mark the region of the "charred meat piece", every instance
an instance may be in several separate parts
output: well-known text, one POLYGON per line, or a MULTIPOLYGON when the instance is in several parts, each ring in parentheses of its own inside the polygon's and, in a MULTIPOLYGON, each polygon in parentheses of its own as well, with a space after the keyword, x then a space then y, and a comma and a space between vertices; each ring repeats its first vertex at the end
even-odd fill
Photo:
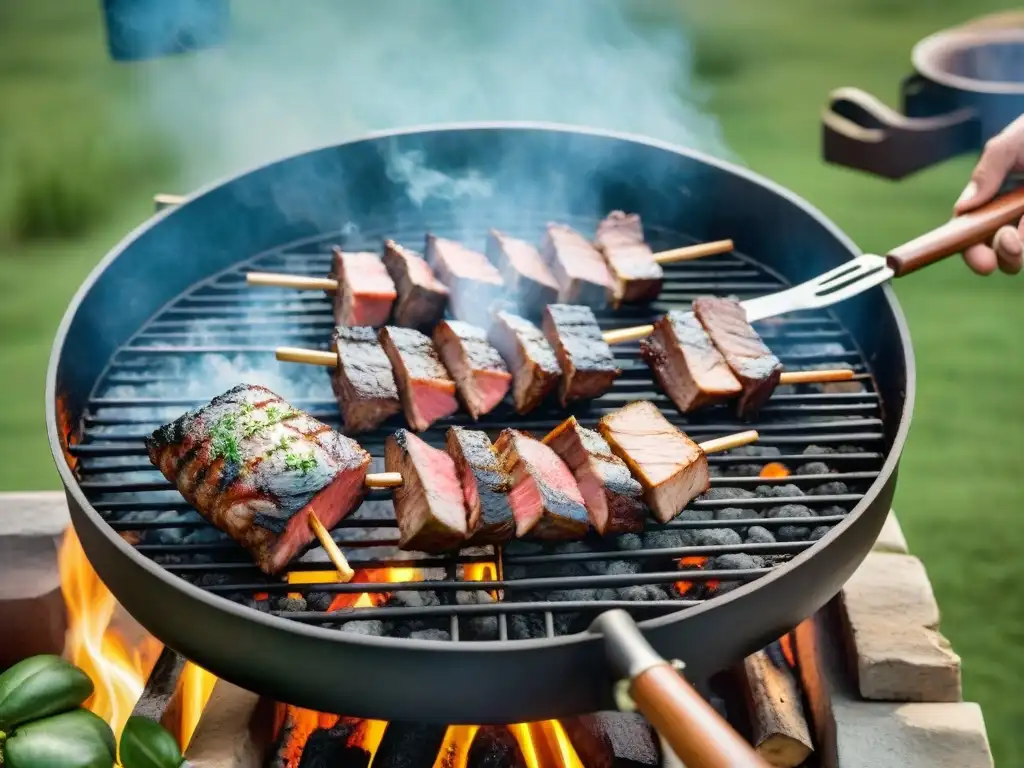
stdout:
POLYGON ((611 535, 642 531, 648 510, 642 500, 643 488, 632 476, 626 464, 613 453, 609 445, 599 433, 581 426, 574 417, 570 417, 545 437, 543 442, 552 448, 572 471, 585 502, 591 524, 600 535, 611 535))
POLYGON ((645 499, 657 519, 663 523, 672 520, 694 498, 711 487, 707 458, 702 449, 668 421, 654 405, 646 400, 628 405, 603 417, 599 423, 599 430, 615 454, 622 458, 645 490, 645 499))
POLYGON ((503 400, 512 383, 512 376, 497 350, 487 341, 486 332, 477 326, 457 320, 440 322, 434 329, 433 340, 445 366, 454 379, 463 403, 474 420, 490 412, 503 400))
POLYGON ((545 308, 543 325, 545 334, 555 351, 562 373, 560 392, 560 402, 564 405, 573 400, 598 397, 609 389, 621 372, 616 365, 610 347, 604 339, 594 313, 589 307, 580 305, 552 304, 545 308))
POLYGON ((558 301, 565 303, 578 303, 597 308, 605 305, 607 297, 612 287, 612 279, 601 253, 580 233, 565 225, 552 223, 548 225, 542 252, 559 285, 558 301))
POLYGON ((213 399, 210 403, 154 431, 145 443, 151 461, 208 522, 221 529, 250 553, 261 570, 273 576, 285 568, 315 538, 307 519, 313 513, 329 530, 361 503, 370 457, 358 444, 297 409, 266 388, 242 384, 213 399))
POLYGON ((512 487, 511 477, 502 468, 496 451, 486 433, 482 431, 451 427, 448 431, 446 439, 447 451, 454 461, 461 482, 468 514, 468 529, 471 544, 500 544, 513 538, 515 530, 515 520, 508 495, 512 487))
POLYGON ((771 395, 778 384, 782 370, 782 364, 766 345, 747 320, 746 313, 740 302, 733 299, 716 297, 697 297, 692 306, 694 314, 726 361, 743 390, 738 403, 738 411, 741 417, 751 417, 771 395))
POLYGON ((673 310, 656 321, 652 335, 640 343, 641 355, 650 367, 659 385, 680 411, 685 413, 721 400, 738 396, 742 390, 741 385, 701 324, 692 313, 673 310))
POLYGON ((554 276, 536 248, 526 241, 508 236, 496 230, 490 230, 486 252, 489 260, 498 267, 507 286, 521 312, 530 316, 538 316, 542 307, 557 300, 559 288, 554 276))
POLYGON ((512 488, 508 498, 513 511, 517 538, 528 534, 538 539, 579 539, 588 532, 588 516, 582 495, 571 470, 551 448, 519 431, 505 428, 500 434, 495 445, 501 459, 502 468, 511 476, 512 488))
POLYGON ((384 351, 374 329, 367 327, 337 327, 332 335, 331 347, 338 354, 338 364, 331 374, 332 387, 338 400, 345 432, 356 433, 372 430, 402 409, 392 369, 392 365, 384 351))
POLYGON ((433 448, 413 433, 402 428, 385 440, 385 471, 401 473, 403 482, 393 493, 395 514, 400 532, 399 548, 427 552, 439 552, 458 547, 464 542, 467 532, 467 516, 462 487, 452 458, 442 450, 433 448))
POLYGON ((392 365, 399 395, 408 424, 414 431, 422 431, 428 428, 436 421, 454 414, 458 409, 454 382, 442 364, 429 338, 417 330, 387 326, 378 332, 381 343, 392 365))
POLYGON ((624 302, 652 301, 658 297, 662 287, 663 271, 644 239, 643 229, 639 215, 613 211, 597 226, 596 242, 607 263, 612 280, 611 299, 615 308, 624 302))
POLYGON ((388 239, 385 243, 383 262, 396 287, 398 298, 394 308, 394 325, 421 329, 431 327, 444 316, 449 294, 448 289, 437 278, 425 259, 418 254, 388 239))
POLYGON ((449 290, 449 308, 454 318, 485 327, 490 324, 493 304, 501 301, 505 286, 502 278, 496 267, 482 254, 472 250, 455 241, 427 234, 426 259, 449 290))
POLYGON ((386 323, 391 313, 392 306, 397 296, 395 285, 380 257, 370 252, 345 252, 336 246, 333 250, 332 267, 329 276, 339 282, 334 297, 334 308, 335 320, 338 325, 379 327, 386 323))
POLYGON ((559 365, 554 353, 540 329, 525 319, 509 312, 501 311, 496 314, 489 335, 489 340, 499 352, 514 375, 512 389, 514 405, 517 413, 524 414, 534 409, 555 386, 559 379, 559 365))

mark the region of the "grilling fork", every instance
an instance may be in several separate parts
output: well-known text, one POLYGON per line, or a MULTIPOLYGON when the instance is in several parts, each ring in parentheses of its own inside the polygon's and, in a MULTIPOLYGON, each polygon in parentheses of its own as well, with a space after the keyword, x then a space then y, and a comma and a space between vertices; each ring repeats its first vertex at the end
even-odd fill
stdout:
POLYGON ((814 309, 830 306, 897 277, 904 276, 988 239, 1002 226, 1015 223, 1024 215, 1024 186, 977 209, 954 218, 939 227, 892 250, 885 257, 871 254, 862 255, 799 285, 772 294, 741 302, 751 322, 799 310, 814 309))

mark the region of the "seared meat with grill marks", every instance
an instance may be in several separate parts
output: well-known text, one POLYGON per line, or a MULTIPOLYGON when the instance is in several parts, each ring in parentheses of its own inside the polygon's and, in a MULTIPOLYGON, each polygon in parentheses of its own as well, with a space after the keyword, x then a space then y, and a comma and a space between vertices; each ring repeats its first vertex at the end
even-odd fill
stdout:
POLYGON ((741 417, 751 417, 772 394, 779 382, 783 365, 765 344, 747 320, 745 311, 740 302, 733 299, 714 297, 697 297, 692 306, 695 316, 707 332, 712 342, 722 355, 741 385, 743 390, 738 403, 738 411, 741 417))
POLYGON ((632 476, 626 464, 614 454, 608 444, 599 433, 581 426, 574 417, 570 417, 545 436, 543 442, 552 448, 572 471, 588 510, 590 522, 600 535, 610 535, 642 531, 648 510, 642 500, 643 488, 632 476))
POLYGON ((508 236, 496 230, 491 230, 488 238, 486 254, 490 261, 498 267, 506 284, 523 314, 537 317, 542 307, 557 300, 559 288, 556 279, 536 248, 526 241, 508 236))
POLYGON ((270 390, 259 386, 239 385, 157 430, 145 441, 151 461, 205 519, 248 550, 261 570, 272 576, 282 570, 315 538, 307 519, 313 513, 329 530, 361 503, 370 457, 358 444, 289 404, 270 390))
POLYGON ((658 520, 664 523, 674 518, 694 498, 711 487, 707 458, 702 449, 668 421, 654 405, 646 400, 633 403, 603 417, 599 423, 599 429, 614 453, 624 460, 645 491, 645 499, 658 520))
POLYGON ((338 288, 335 292, 334 303, 335 320, 338 325, 379 327, 386 323, 397 295, 394 283, 379 256, 368 252, 343 252, 340 248, 334 247, 332 266, 329 276, 338 281, 338 288))
POLYGON ((388 239, 385 243, 383 262, 396 287, 398 299, 394 309, 394 325, 422 329, 431 327, 444 316, 450 291, 437 278, 425 259, 416 253, 388 239))
POLYGON ((512 377, 499 353, 487 340, 485 330, 460 320, 440 321, 434 330, 433 341, 445 366, 454 379, 463 403, 474 420, 494 409, 506 395, 511 385, 512 377))
POLYGON ((596 236, 597 246, 604 256, 612 278, 611 300, 616 308, 623 302, 653 301, 657 298, 661 290, 664 273, 644 239, 643 229, 639 215, 613 211, 598 225, 596 236))
POLYGON ((374 429, 387 419, 401 410, 401 403, 396 386, 391 364, 378 339, 376 331, 369 327, 337 327, 332 335, 331 348, 338 356, 338 364, 331 374, 332 387, 338 400, 345 432, 357 433, 374 429))
POLYGON ((401 473, 403 482, 393 493, 395 514, 400 532, 399 548, 431 553, 459 547, 464 541, 467 533, 467 516, 462 487, 452 458, 443 451, 430 446, 420 438, 404 429, 400 429, 385 440, 385 471, 401 473))
POLYGON ((511 477, 513 486, 508 498, 515 518, 516 536, 520 537, 529 534, 536 539, 579 539, 588 532, 588 516, 582 495, 571 470, 551 448, 517 430, 505 429, 500 433, 495 446, 500 455, 503 468, 511 477))
POLYGON ((386 326, 378 332, 381 343, 392 365, 399 395, 408 424, 414 431, 422 431, 428 428, 436 421, 454 414, 458 409, 455 384, 440 360, 437 353, 428 337, 414 329, 386 326))
POLYGON ((504 311, 496 313, 489 335, 489 340, 499 352, 513 374, 512 394, 516 412, 523 414, 533 410, 554 387, 559 379, 559 365, 554 353, 540 329, 520 316, 504 311))
POLYGON ((655 322, 652 335, 640 343, 641 355, 650 367, 659 385, 680 411, 685 413, 712 403, 740 395, 742 389, 725 360, 695 316, 688 312, 672 310, 655 322))
POLYGON ((505 288, 503 279, 497 269, 483 254, 472 250, 455 241, 427 234, 426 259, 449 290, 449 307, 452 315, 457 319, 472 323, 486 328, 490 323, 493 305, 501 300, 505 288))
POLYGON ((620 373, 608 344, 604 339, 593 312, 589 307, 578 305, 552 304, 545 308, 543 325, 545 334, 555 351, 562 371, 562 381, 560 389, 560 401, 564 405, 573 400, 598 397, 609 389, 620 373))
POLYGON ((566 225, 552 223, 548 225, 542 249, 545 258, 560 287, 558 301, 565 303, 578 303, 593 307, 603 306, 612 287, 612 278, 601 254, 585 237, 566 225))
POLYGON ((446 437, 447 451, 454 461, 461 482, 468 514, 468 528, 471 544, 500 544, 513 538, 515 530, 515 521, 508 495, 512 487, 511 477, 502 468, 496 450, 485 432, 457 427, 450 427, 446 437))

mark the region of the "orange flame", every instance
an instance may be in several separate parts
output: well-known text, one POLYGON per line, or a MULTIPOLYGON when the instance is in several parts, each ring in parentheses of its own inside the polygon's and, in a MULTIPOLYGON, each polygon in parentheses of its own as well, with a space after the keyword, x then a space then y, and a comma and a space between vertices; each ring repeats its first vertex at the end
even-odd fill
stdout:
POLYGON ((776 462, 772 462, 763 466, 759 473, 759 478, 770 479, 783 479, 789 477, 791 473, 784 464, 776 462))
MULTIPOLYGON (((692 570, 701 570, 710 559, 706 556, 687 556, 677 560, 677 565, 681 568, 686 568, 692 570)), ((695 586, 695 582, 689 581, 677 581, 674 586, 681 597, 686 595, 695 586)))
POLYGON ((117 628, 111 626, 117 606, 116 600, 89 564, 76 533, 71 529, 65 534, 59 557, 62 591, 67 606, 69 628, 65 655, 70 662, 83 670, 93 681, 96 690, 84 705, 109 723, 117 739, 143 691, 146 677, 151 670, 162 647, 154 638, 147 636, 138 643, 128 643, 117 628))
POLYGON ((780 648, 787 663, 790 667, 795 669, 797 665, 792 640, 792 634, 787 634, 779 639, 780 648))
MULTIPOLYGON (((474 563, 467 563, 462 566, 463 570, 463 581, 495 581, 499 580, 497 564, 494 562, 478 562, 474 563)), ((490 590, 489 593, 492 599, 496 601, 499 599, 498 594, 496 590, 490 590)))
MULTIPOLYGON (((391 568, 357 569, 352 579, 352 583, 393 583, 423 581, 423 573, 417 568, 393 567, 391 568)), ((345 608, 361 608, 378 607, 386 603, 391 593, 387 592, 366 592, 362 593, 337 593, 327 611, 333 611, 345 608)), ((339 579, 336 571, 296 571, 287 573, 288 584, 337 583, 339 579)))
POLYGON ((527 768, 584 768, 560 723, 554 720, 533 723, 509 725, 509 729, 517 741, 527 764, 527 768))
POLYGON ((190 742, 217 681, 216 677, 193 663, 187 662, 184 666, 179 680, 181 708, 178 732, 178 738, 182 751, 186 748, 190 742))
POLYGON ((445 734, 444 739, 432 768, 466 768, 472 743, 480 727, 476 725, 457 725, 449 726, 445 734))

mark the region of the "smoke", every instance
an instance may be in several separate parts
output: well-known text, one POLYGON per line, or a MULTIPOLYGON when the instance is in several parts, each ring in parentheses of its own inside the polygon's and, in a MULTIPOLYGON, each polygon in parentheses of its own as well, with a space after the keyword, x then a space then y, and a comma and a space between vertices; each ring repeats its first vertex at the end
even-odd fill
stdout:
MULTIPOLYGON (((642 134, 728 157, 717 121, 702 109, 707 95, 692 79, 691 51, 679 13, 663 2, 604 0, 376 0, 372 3, 338 3, 333 0, 304 0, 300 3, 252 0, 234 4, 231 38, 225 47, 149 63, 142 86, 147 105, 179 146, 184 163, 182 184, 191 186, 280 157, 380 129, 452 121, 519 120, 560 122, 642 134)), ((479 180, 418 176, 409 195, 480 193, 479 180)))

